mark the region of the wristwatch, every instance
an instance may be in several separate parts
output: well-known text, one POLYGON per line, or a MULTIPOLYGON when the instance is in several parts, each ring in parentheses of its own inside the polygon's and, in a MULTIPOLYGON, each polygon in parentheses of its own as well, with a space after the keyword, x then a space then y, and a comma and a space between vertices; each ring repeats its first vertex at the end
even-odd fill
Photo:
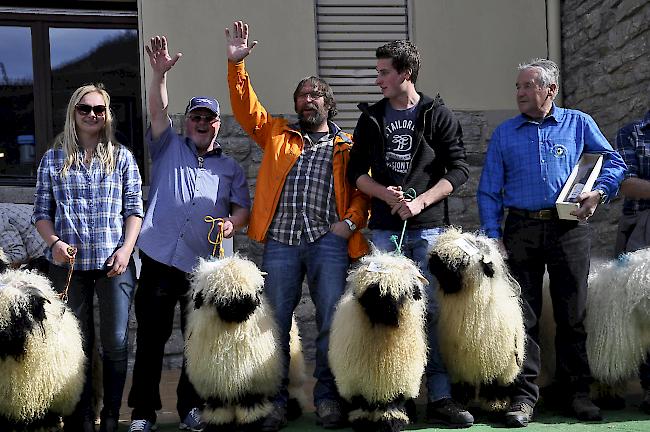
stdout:
POLYGON ((599 204, 603 204, 606 202, 607 198, 607 194, 601 189, 597 189, 595 190, 599 195, 600 197, 599 204))
POLYGON ((343 219, 343 220, 348 226, 350 230, 351 231, 355 231, 357 227, 355 223, 351 220, 347 218, 343 219))

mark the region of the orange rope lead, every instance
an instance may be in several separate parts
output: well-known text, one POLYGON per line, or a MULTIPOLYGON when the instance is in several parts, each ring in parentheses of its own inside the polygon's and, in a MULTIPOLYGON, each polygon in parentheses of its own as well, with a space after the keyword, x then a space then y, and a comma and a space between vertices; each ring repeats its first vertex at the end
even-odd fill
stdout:
POLYGON ((59 298, 66 304, 68 300, 68 293, 70 285, 75 262, 75 257, 77 252, 76 248, 69 246, 67 249, 68 254, 72 256, 69 261, 69 268, 66 285, 64 291, 59 294, 59 298))
POLYGON ((205 216, 204 221, 212 224, 207 237, 210 244, 214 245, 212 255, 214 257, 216 256, 217 246, 219 246, 219 258, 225 258, 225 252, 222 245, 223 239, 223 227, 225 220, 221 218, 214 218, 208 215, 209 216, 205 216), (217 223, 219 228, 214 241, 212 239, 212 233, 215 227, 215 223, 217 223))

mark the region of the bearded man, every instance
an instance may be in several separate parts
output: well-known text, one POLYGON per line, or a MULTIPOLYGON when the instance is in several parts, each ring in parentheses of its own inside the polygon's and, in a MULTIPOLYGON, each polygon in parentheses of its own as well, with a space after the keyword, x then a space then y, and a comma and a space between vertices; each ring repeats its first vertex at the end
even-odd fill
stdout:
POLYGON ((352 144, 351 137, 330 120, 337 112, 332 90, 326 82, 317 77, 307 77, 300 81, 293 95, 298 122, 292 125, 285 119, 271 116, 260 103, 252 87, 244 62, 257 42, 248 43, 249 26, 239 20, 226 30, 228 65, 228 83, 233 114, 238 122, 264 152, 257 179, 256 190, 248 232, 249 237, 260 242, 265 242, 262 269, 267 274, 265 278, 265 293, 275 313, 280 333, 281 349, 285 357, 282 386, 274 401, 274 410, 266 417, 262 431, 277 431, 286 424, 286 418, 289 348, 289 334, 293 312, 301 297, 303 278, 307 277, 310 293, 316 309, 317 336, 314 399, 318 423, 327 428, 342 427, 345 419, 336 385, 328 363, 329 331, 336 304, 344 290, 349 261, 365 254, 369 247, 359 231, 368 217, 369 199, 346 180, 346 169, 352 144))

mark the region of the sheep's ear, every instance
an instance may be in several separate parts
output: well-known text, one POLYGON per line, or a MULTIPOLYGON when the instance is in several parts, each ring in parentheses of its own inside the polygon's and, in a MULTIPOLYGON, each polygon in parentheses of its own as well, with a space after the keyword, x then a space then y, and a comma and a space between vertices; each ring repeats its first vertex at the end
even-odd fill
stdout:
POLYGON ((201 291, 198 291, 194 296, 193 298, 194 302, 194 309, 198 309, 201 308, 204 302, 204 300, 203 295, 201 291))
POLYGON ((487 261, 483 259, 482 258, 481 262, 484 274, 488 277, 491 278, 493 277, 495 273, 494 264, 492 261, 487 261))
POLYGON ((35 288, 27 289, 29 296, 29 309, 34 321, 40 323, 46 319, 45 304, 50 302, 41 291, 35 288))

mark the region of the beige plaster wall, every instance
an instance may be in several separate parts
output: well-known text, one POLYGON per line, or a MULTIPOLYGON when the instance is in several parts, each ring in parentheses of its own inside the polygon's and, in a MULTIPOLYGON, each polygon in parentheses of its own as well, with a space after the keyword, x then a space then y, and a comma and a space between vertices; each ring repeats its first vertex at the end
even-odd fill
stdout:
MULTIPOLYGON (((168 75, 168 85, 171 113, 179 113, 184 111, 188 98, 193 95, 207 95, 216 97, 220 101, 224 115, 231 113, 226 82, 226 61, 224 30, 234 19, 246 20, 252 28, 252 38, 260 41, 247 60, 247 66, 260 99, 269 111, 275 113, 293 113, 293 102, 291 96, 297 82, 305 76, 316 73, 316 61, 314 3, 310 0, 138 0, 140 32, 145 43, 153 35, 167 35, 172 52, 182 52, 183 56, 168 75)), ((142 60, 145 85, 148 89, 151 74, 147 55, 143 52, 142 60)))
POLYGON ((418 80, 418 88, 426 93, 440 92, 447 104, 457 110, 503 110, 516 109, 514 101, 514 85, 517 65, 533 57, 547 57, 546 10, 544 0, 411 0, 412 10, 413 33, 412 38, 421 51, 422 67, 418 80))

